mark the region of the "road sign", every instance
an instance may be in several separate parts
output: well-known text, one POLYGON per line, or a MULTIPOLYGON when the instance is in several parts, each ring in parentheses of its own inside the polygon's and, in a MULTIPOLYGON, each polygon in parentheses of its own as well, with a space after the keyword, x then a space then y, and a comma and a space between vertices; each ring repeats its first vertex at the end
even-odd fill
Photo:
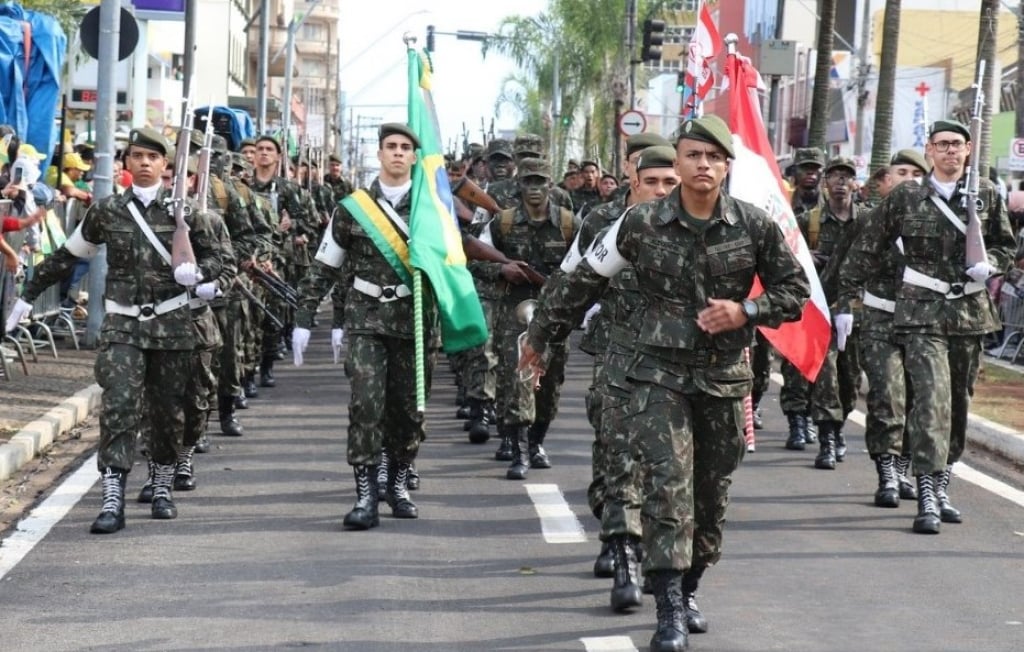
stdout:
POLYGON ((646 116, 642 112, 635 110, 630 110, 621 114, 619 118, 618 125, 620 132, 627 137, 642 133, 646 130, 647 124, 646 116))
POLYGON ((1010 171, 1024 171, 1024 138, 1013 138, 1010 143, 1008 167, 1010 171))

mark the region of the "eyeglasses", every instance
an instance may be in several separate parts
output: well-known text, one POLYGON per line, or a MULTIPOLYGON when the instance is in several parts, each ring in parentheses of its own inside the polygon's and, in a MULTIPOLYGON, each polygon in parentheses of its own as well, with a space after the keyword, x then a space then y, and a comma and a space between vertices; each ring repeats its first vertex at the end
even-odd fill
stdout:
POLYGON ((957 151, 966 147, 966 141, 960 140, 943 140, 941 141, 933 141, 932 145, 935 150, 941 153, 947 152, 949 150, 957 151))

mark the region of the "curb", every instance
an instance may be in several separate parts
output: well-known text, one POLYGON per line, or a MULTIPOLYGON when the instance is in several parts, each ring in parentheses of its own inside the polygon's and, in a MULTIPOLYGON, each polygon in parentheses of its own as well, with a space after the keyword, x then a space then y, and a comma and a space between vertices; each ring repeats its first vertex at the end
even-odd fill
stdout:
POLYGON ((49 447, 56 437, 72 429, 83 421, 99 407, 102 390, 97 383, 70 396, 41 417, 27 424, 6 443, 0 446, 0 481, 8 479, 20 468, 49 447))
POLYGON ((970 414, 968 418, 969 426, 967 436, 968 442, 984 448, 1018 465, 1024 464, 1024 435, 1007 427, 979 416, 970 414))

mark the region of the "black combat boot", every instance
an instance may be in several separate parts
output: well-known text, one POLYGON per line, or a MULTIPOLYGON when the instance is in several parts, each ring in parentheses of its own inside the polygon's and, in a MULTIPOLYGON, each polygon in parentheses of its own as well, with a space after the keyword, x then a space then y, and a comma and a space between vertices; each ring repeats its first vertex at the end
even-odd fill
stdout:
POLYGON ((502 424, 498 424, 499 446, 494 455, 495 460, 500 461, 510 461, 514 459, 514 450, 513 441, 515 434, 515 429, 502 424))
POLYGON ((391 508, 393 517, 405 519, 418 519, 418 508, 411 500, 407 485, 411 463, 392 460, 392 468, 386 496, 386 501, 391 508))
POLYGON ((875 463, 878 476, 878 487, 874 495, 874 504, 879 507, 898 508, 900 503, 899 486, 896 476, 895 463, 895 457, 889 453, 875 456, 875 463))
POLYGON ((802 424, 805 442, 807 444, 811 444, 818 443, 818 430, 816 425, 809 418, 807 414, 802 415, 802 424))
POLYGON ((531 467, 541 469, 546 469, 551 468, 551 463, 542 445, 551 422, 539 421, 532 424, 528 430, 528 437, 531 467))
POLYGON ((353 508, 344 518, 344 527, 351 529, 366 530, 378 526, 379 522, 376 471, 374 467, 363 465, 353 466, 356 484, 357 499, 353 508))
POLYGON ((455 405, 459 407, 465 405, 467 401, 466 390, 465 386, 462 383, 457 384, 457 389, 455 401, 455 405))
POLYGON ((688 649, 688 631, 685 622, 685 613, 681 585, 681 572, 672 570, 659 570, 652 574, 651 581, 656 603, 657 629, 650 642, 650 652, 680 652, 688 649))
POLYGON ((193 462, 193 457, 194 447, 187 447, 186 445, 178 456, 173 479, 173 489, 176 491, 191 491, 196 489, 196 483, 194 475, 193 462))
POLYGON ((510 480, 526 480, 530 467, 530 459, 528 433, 528 426, 518 426, 514 428, 513 451, 513 461, 506 473, 506 478, 510 480))
POLYGON ((241 425, 236 416, 233 396, 218 396, 218 408, 221 433, 226 436, 239 437, 243 435, 243 430, 241 425))
POLYGON ((913 522, 913 529, 914 533, 935 534, 940 533, 940 515, 936 487, 939 473, 917 475, 918 513, 913 522))
POLYGON ((255 372, 251 371, 245 374, 242 381, 243 393, 246 398, 257 398, 259 394, 256 382, 255 381, 255 372))
POLYGON ((602 578, 609 578, 614 577, 615 571, 615 553, 611 541, 602 542, 600 551, 593 565, 593 573, 595 577, 602 578))
POLYGON ((937 479, 936 493, 939 506, 941 521, 945 523, 962 523, 962 518, 960 511, 951 504, 947 491, 952 475, 951 470, 951 466, 947 466, 943 471, 939 472, 937 479))
MULTIPOLYGON (((457 419, 467 420, 471 419, 472 413, 472 407, 469 401, 459 404, 455 417, 457 419)), ((464 429, 469 430, 469 424, 464 424, 464 429)))
POLYGON ((273 373, 273 369, 275 361, 274 358, 264 358, 261 363, 260 368, 260 386, 263 387, 272 388, 276 386, 276 380, 273 373))
POLYGON ((847 452, 847 445, 845 437, 842 432, 842 424, 836 424, 834 436, 835 438, 835 456, 837 462, 844 462, 847 452))
POLYGON ((172 488, 175 472, 175 464, 162 464, 156 463, 153 478, 153 497, 151 507, 151 515, 152 519, 165 520, 175 519, 178 514, 173 501, 172 488))
POLYGON ((249 408, 248 401, 243 392, 243 394, 233 397, 234 402, 234 406, 236 410, 244 410, 249 408))
POLYGON ((681 586, 685 617, 688 633, 706 633, 708 629, 708 623, 696 602, 695 595, 701 578, 706 567, 692 567, 683 573, 681 580, 681 586))
POLYGON ((409 469, 406 486, 409 491, 418 491, 420 488, 420 484, 421 480, 420 475, 414 464, 410 464, 409 469))
POLYGON ((155 462, 147 458, 147 463, 148 471, 147 478, 142 487, 137 497, 137 502, 139 503, 148 504, 152 502, 153 496, 153 486, 155 470, 155 462))
POLYGON ((490 426, 487 419, 484 408, 484 402, 478 399, 469 398, 468 403, 470 408, 469 421, 469 441, 474 444, 482 444, 487 442, 490 438, 490 426))
POLYGON ((763 417, 760 406, 760 403, 763 395, 759 392, 752 392, 752 401, 753 423, 754 430, 761 430, 764 428, 763 417))
POLYGON ((895 470, 896 472, 900 498, 906 500, 917 500, 917 492, 914 482, 910 480, 907 474, 910 467, 912 459, 910 453, 905 453, 895 458, 895 470))
POLYGON ((209 425, 210 412, 207 411, 204 422, 202 433, 195 445, 193 452, 203 454, 208 452, 211 446, 208 429, 209 425))
POLYGON ((616 612, 624 612, 642 605, 642 595, 639 576, 639 568, 640 564, 637 553, 637 542, 627 536, 618 536, 611 540, 611 546, 615 557, 614 580, 610 596, 611 609, 616 612))
POLYGON ((376 468, 376 486, 378 500, 385 500, 390 474, 390 457, 386 449, 382 451, 380 464, 376 468))
POLYGON ((816 469, 834 470, 836 466, 835 445, 835 434, 837 430, 835 422, 824 421, 819 423, 819 452, 815 459, 814 465, 816 469))
POLYGON ((108 467, 103 470, 101 477, 103 502, 101 512, 91 525, 90 532, 94 534, 108 534, 116 532, 125 527, 124 510, 124 496, 127 477, 127 471, 108 467))
POLYGON ((806 420, 804 416, 798 413, 790 412, 786 414, 789 427, 789 435, 785 445, 785 449, 801 451, 806 449, 805 440, 806 420))

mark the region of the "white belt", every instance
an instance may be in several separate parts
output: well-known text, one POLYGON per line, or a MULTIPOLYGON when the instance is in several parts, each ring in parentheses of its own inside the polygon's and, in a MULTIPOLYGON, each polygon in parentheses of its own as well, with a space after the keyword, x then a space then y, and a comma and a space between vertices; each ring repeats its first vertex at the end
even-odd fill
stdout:
POLYGON ((207 301, 198 297, 190 297, 188 301, 189 308, 192 310, 196 310, 205 307, 209 305, 207 301))
POLYGON ((987 285, 974 281, 963 283, 948 283, 916 271, 908 267, 905 267, 902 280, 908 284, 929 289, 944 295, 949 299, 955 299, 984 291, 987 285))
POLYGON ((865 290, 863 298, 863 305, 883 311, 891 314, 895 312, 895 308, 896 304, 894 300, 886 299, 873 294, 865 290))
POLYGON ((189 305, 189 293, 183 293, 157 304, 129 305, 120 304, 110 299, 105 300, 105 312, 136 318, 140 321, 146 321, 180 308, 189 305))
POLYGON ((407 286, 403 284, 387 286, 381 286, 362 279, 355 276, 352 288, 366 295, 377 299, 381 302, 389 302, 406 297, 411 296, 412 292, 407 286))

